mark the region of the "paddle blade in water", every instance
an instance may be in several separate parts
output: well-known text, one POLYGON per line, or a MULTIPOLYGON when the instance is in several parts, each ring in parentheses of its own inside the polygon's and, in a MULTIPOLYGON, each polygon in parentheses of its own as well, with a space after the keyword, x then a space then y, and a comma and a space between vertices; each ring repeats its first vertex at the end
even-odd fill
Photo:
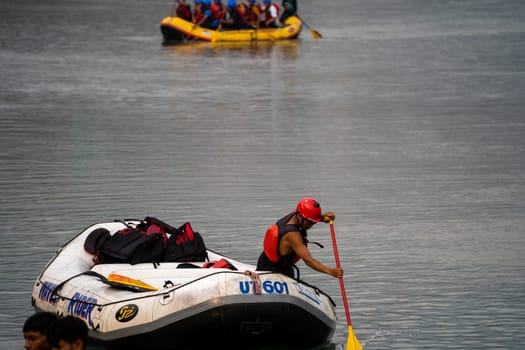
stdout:
POLYGON ((322 36, 318 31, 311 29, 310 28, 310 32, 312 36, 312 37, 317 39, 322 38, 322 36))
POLYGON ((318 39, 318 38, 322 38, 322 35, 317 31, 313 29, 300 17, 296 13, 296 15, 301 21, 309 30, 313 38, 318 39))
POLYGON ((353 331, 351 324, 349 327, 348 325, 348 339, 347 341, 346 350, 362 350, 362 347, 359 341, 355 335, 353 331))

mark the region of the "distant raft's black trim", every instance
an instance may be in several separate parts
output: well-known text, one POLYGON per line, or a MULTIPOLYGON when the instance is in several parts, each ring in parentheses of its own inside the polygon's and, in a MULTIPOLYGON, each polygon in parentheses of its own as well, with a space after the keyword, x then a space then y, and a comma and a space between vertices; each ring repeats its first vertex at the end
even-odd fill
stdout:
POLYGON ((161 32, 165 41, 182 41, 186 39, 186 35, 170 26, 166 25, 162 25, 160 26, 161 32))

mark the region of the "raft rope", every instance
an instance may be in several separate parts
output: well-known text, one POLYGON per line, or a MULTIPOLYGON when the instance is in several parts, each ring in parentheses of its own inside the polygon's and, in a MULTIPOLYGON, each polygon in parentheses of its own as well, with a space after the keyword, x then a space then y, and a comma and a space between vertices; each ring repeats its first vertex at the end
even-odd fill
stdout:
POLYGON ((246 270, 245 269, 244 274, 250 277, 253 285, 254 287, 254 294, 256 295, 260 295, 262 292, 262 283, 260 277, 256 272, 250 270, 246 270))

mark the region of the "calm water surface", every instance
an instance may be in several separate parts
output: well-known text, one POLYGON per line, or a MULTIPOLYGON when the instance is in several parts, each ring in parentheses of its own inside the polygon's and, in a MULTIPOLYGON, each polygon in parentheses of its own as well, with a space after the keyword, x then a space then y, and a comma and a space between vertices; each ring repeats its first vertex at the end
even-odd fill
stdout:
MULTIPOLYGON (((171 8, 170 1, 50 1, 10 0, 0 3, 0 245, 0 348, 23 349, 21 326, 32 311, 30 297, 34 279, 59 246, 93 222, 152 215, 176 225, 188 219, 204 236, 209 247, 239 260, 256 263, 265 229, 304 196, 315 196, 326 209, 337 213, 336 228, 354 331, 366 349, 521 349, 525 347, 525 77, 525 3, 517 0, 410 1, 404 0, 300 1, 301 16, 325 37, 315 41, 306 28, 298 41, 240 45, 199 43, 163 46, 158 24, 171 8)), ((303 278, 331 294, 338 305, 338 328, 328 349, 342 348, 348 334, 338 281, 300 265, 303 278)), ((311 247, 314 255, 326 264, 334 265, 328 226, 319 225, 309 234, 328 248, 311 247)))

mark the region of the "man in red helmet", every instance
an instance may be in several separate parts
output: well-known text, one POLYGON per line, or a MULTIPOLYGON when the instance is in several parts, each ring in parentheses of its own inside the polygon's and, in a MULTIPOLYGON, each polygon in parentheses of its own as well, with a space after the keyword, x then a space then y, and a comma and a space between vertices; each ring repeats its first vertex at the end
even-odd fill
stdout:
POLYGON ((332 268, 323 264, 312 257, 307 246, 307 230, 320 221, 327 223, 336 218, 334 212, 327 212, 323 214, 319 203, 314 198, 303 198, 298 202, 296 210, 287 214, 268 229, 265 236, 264 243, 264 249, 259 258, 257 264, 257 270, 278 272, 294 278, 294 266, 297 261, 301 259, 310 267, 316 270, 330 275, 337 278, 342 278, 343 274, 343 270, 339 268, 332 268))

